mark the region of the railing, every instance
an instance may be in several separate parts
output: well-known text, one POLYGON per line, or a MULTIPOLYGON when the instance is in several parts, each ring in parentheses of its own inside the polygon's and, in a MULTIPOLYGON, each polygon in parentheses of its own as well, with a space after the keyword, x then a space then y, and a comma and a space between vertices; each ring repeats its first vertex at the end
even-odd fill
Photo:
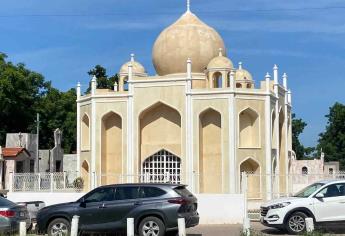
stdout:
POLYGON ((78 176, 78 172, 56 172, 54 173, 13 173, 10 186, 10 191, 17 192, 36 192, 43 191, 47 192, 62 191, 72 191, 70 192, 80 191, 84 188, 81 180, 78 176))
MULTIPOLYGON (((305 187, 316 182, 326 180, 345 180, 345 172, 339 171, 341 172, 335 172, 331 174, 311 174, 313 173, 282 175, 267 175, 263 174, 247 173, 247 199, 252 200, 264 201, 268 199, 273 199, 277 198, 290 196, 296 193, 305 187), (266 181, 269 179, 271 182, 271 192, 267 188, 266 181)), ((241 185, 241 190, 243 187, 241 185)))

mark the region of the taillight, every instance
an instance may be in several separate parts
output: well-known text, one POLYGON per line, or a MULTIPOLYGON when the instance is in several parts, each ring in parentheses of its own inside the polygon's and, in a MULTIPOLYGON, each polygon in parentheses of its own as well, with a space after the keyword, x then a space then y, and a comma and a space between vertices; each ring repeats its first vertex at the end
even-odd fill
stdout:
POLYGON ((168 202, 170 203, 182 205, 186 205, 190 202, 183 198, 176 198, 174 199, 169 199, 168 202))
POLYGON ((0 210, 0 216, 7 217, 8 218, 16 216, 15 215, 15 211, 7 210, 0 210))

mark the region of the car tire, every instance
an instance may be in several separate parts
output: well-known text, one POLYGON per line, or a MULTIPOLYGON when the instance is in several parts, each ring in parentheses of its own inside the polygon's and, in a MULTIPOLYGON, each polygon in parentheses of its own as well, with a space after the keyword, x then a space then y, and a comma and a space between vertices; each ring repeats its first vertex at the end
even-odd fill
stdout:
POLYGON ((306 225, 305 218, 309 217, 304 213, 302 212, 293 212, 286 220, 285 225, 286 229, 290 234, 294 234, 294 235, 302 233, 306 230, 306 225))
POLYGON ((145 217, 140 223, 138 229, 139 236, 160 236, 164 236, 165 234, 165 226, 163 222, 159 218, 155 217, 145 217))
POLYGON ((61 232, 63 236, 67 236, 70 235, 70 228, 71 230, 70 222, 67 220, 63 218, 57 218, 50 222, 48 226, 47 231, 48 236, 55 236, 54 232, 58 232, 57 231, 61 232))

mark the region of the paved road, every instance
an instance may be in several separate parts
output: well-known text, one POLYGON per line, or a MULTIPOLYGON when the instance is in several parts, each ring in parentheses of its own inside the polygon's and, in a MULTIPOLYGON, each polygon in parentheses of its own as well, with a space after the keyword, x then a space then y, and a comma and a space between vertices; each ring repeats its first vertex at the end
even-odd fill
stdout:
MULTIPOLYGON (((239 236, 242 229, 242 225, 200 225, 196 227, 191 229, 187 229, 187 236, 239 236)), ((262 235, 289 235, 284 232, 282 232, 272 228, 268 228, 261 225, 260 223, 256 222, 252 222, 251 225, 252 229, 259 233, 262 233, 262 235)), ((345 228, 344 228, 336 230, 334 228, 332 231, 332 235, 341 236, 341 235, 345 235, 345 228)), ((329 233, 329 230, 325 231, 329 233)))

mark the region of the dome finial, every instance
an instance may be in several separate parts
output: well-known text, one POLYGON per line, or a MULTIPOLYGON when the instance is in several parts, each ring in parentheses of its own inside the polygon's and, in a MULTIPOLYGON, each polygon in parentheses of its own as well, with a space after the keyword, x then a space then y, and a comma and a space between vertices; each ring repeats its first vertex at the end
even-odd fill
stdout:
POLYGON ((187 0, 187 12, 190 12, 190 0, 187 0))
POLYGON ((217 49, 219 50, 219 56, 223 56, 222 51, 224 50, 221 48, 217 49))
POLYGON ((130 54, 131 58, 131 62, 132 62, 136 61, 134 60, 135 54, 133 53, 130 54))
POLYGON ((239 69, 242 70, 242 62, 239 62, 239 69))

